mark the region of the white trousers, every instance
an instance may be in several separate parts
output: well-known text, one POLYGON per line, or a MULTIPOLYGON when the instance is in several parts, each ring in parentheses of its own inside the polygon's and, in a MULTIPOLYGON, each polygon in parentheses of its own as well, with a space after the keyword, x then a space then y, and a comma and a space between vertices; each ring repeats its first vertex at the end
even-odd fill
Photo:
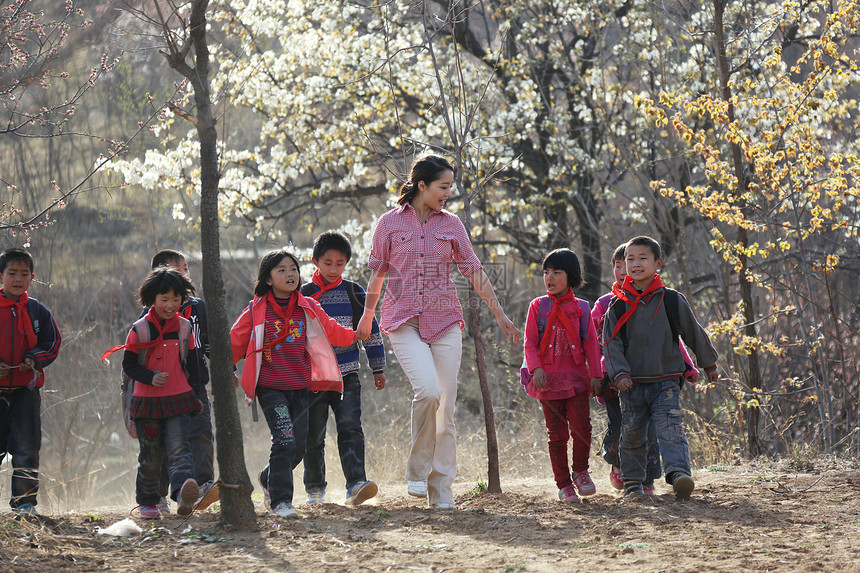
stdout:
POLYGON ((412 443, 407 464, 407 479, 411 481, 428 480, 428 499, 431 504, 454 504, 452 486, 456 473, 456 452, 455 407, 458 377, 462 352, 462 333, 458 324, 453 325, 439 340, 428 344, 420 339, 417 318, 412 318, 388 335, 397 360, 412 384, 414 395, 412 403, 412 443))

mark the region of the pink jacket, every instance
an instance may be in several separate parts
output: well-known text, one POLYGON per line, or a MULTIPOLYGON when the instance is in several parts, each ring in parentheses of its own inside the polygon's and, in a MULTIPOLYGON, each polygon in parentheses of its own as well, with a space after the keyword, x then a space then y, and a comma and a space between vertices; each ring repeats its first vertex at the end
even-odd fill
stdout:
MULTIPOLYGON (((326 314, 318 302, 297 293, 299 297, 297 305, 304 309, 307 325, 307 348, 311 361, 311 373, 310 390, 317 391, 328 390, 342 392, 343 384, 340 369, 331 345, 348 346, 354 341, 354 331, 340 325, 326 314)), ((246 359, 242 370, 241 383, 248 405, 253 401, 262 361, 262 353, 255 351, 263 347, 266 310, 264 297, 255 296, 233 325, 230 334, 234 365, 247 356, 252 356, 254 359, 246 359)))
MULTIPOLYGON (((580 301, 575 297, 570 301, 562 306, 576 329, 576 340, 570 341, 573 347, 579 347, 573 351, 573 357, 577 366, 577 376, 580 380, 580 386, 579 391, 588 391, 589 378, 600 378, 600 349, 595 328, 591 320, 586 321, 588 325, 584 341, 579 339, 580 318, 583 311, 579 305, 580 301)), ((540 356, 540 344, 538 338, 538 332, 537 317, 539 312, 540 298, 535 298, 529 306, 525 329, 524 344, 524 351, 525 361, 529 372, 533 373, 536 367, 542 367, 548 375, 557 373, 570 366, 567 364, 559 364, 553 361, 552 351, 547 352, 545 356, 540 356)), ((541 399, 543 394, 556 390, 549 387, 543 390, 536 389, 530 383, 527 391, 530 396, 541 399)), ((545 332, 543 336, 550 336, 551 332, 545 332)), ((562 328, 559 322, 557 328, 562 328)))

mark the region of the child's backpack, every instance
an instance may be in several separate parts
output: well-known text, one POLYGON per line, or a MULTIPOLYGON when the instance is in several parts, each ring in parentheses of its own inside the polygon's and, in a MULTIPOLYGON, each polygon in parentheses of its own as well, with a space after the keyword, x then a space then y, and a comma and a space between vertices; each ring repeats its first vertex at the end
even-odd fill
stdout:
POLYGON ((347 292, 353 313, 353 330, 357 329, 360 320, 363 314, 365 306, 365 294, 361 290, 357 283, 350 281, 344 281, 344 285, 347 292))
MULTIPOLYGON (((548 314, 551 308, 551 301, 549 296, 542 296, 539 300, 539 307, 538 314, 536 318, 538 330, 538 345, 540 345, 546 326, 548 319, 548 314)), ((580 317, 580 341, 584 340, 586 336, 588 328, 588 321, 590 321, 590 307, 588 302, 577 298, 582 313, 580 317)), ((531 383, 533 376, 529 371, 524 357, 520 372, 521 377, 520 380, 521 384, 525 389, 531 383)))
MULTIPOLYGON (((122 416, 129 436, 136 439, 137 435, 135 424, 129 411, 136 382, 122 370, 121 381, 122 416)), ((191 332, 191 325, 189 321, 180 316, 179 320, 180 324, 179 339, 180 351, 180 358, 183 368, 185 364, 188 350, 188 343, 191 332)), ((145 317, 137 320, 133 326, 137 336, 138 342, 145 343, 150 341, 150 331, 148 323, 145 317)), ((138 363, 142 365, 145 363, 147 349, 141 349, 138 353, 138 363)))

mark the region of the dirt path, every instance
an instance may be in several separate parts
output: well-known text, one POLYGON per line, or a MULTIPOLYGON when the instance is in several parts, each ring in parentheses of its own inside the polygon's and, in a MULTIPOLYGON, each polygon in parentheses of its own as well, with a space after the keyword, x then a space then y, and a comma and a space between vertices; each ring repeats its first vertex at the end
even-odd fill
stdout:
POLYGON ((580 505, 561 505, 549 480, 503 483, 506 494, 480 496, 466 491, 458 497, 458 511, 430 511, 405 493, 403 485, 386 487, 376 504, 353 509, 334 504, 300 508, 301 521, 283 522, 260 509, 258 532, 235 532, 218 529, 214 510, 195 515, 185 523, 173 516, 154 523, 136 520, 145 533, 123 539, 97 535, 94 529, 126 517, 124 513, 65 514, 47 517, 33 523, 0 516, 0 561, 16 572, 53 571, 285 571, 432 571, 505 572, 528 571, 860 571, 860 470, 857 463, 841 463, 815 473, 799 473, 763 467, 718 467, 695 472, 697 487, 691 502, 676 502, 665 484, 658 485, 658 495, 643 502, 622 502, 603 479, 598 484, 598 494, 580 505))

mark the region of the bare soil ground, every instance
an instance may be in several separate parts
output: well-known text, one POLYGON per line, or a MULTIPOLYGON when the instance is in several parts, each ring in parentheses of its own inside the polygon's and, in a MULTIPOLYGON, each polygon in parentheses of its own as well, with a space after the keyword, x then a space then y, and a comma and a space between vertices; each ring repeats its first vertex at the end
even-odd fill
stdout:
POLYGON ((218 511, 208 510, 183 520, 175 516, 152 522, 135 519, 145 532, 124 539, 96 534, 96 530, 128 516, 126 510, 95 509, 91 512, 44 516, 36 520, 13 519, 8 513, 0 517, 0 566, 3 570, 30 573, 37 571, 316 571, 433 571, 504 572, 529 571, 860 571, 860 466, 856 461, 816 461, 805 473, 790 468, 789 464, 718 466, 694 472, 697 485, 691 501, 677 502, 666 484, 658 484, 658 495, 641 502, 623 501, 602 475, 598 480, 598 494, 577 505, 565 505, 557 501, 551 480, 503 482, 504 494, 479 495, 462 483, 456 511, 431 511, 406 494, 403 483, 383 487, 374 504, 352 509, 334 503, 299 507, 301 520, 282 521, 258 506, 258 531, 230 531, 218 526, 218 511))

